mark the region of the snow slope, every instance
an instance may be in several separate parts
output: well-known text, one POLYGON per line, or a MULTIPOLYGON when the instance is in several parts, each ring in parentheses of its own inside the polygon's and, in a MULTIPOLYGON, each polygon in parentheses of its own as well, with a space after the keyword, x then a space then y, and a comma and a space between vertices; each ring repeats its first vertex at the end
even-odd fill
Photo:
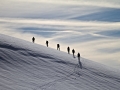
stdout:
POLYGON ((81 58, 82 65, 82 69, 78 66, 78 62, 77 58, 73 58, 72 55, 67 54, 66 52, 57 51, 57 50, 36 44, 15 38, 0 34, 0 90, 120 90, 120 74, 119 70, 116 70, 106 66, 96 63, 92 61, 81 58))

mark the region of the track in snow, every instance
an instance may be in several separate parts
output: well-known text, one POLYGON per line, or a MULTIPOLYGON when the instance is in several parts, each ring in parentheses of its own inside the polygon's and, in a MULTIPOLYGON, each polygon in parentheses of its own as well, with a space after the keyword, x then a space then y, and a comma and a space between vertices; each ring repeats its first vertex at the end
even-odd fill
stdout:
MULTIPOLYGON (((60 78, 53 81, 47 83, 43 85, 39 86, 35 89, 32 90, 38 90, 39 89, 43 90, 47 90, 47 88, 48 88, 56 84, 58 83, 56 82, 63 82, 70 79, 68 79, 69 78, 72 76, 79 75, 77 77, 81 77, 79 76, 81 75, 79 71, 80 71, 80 68, 82 70, 79 64, 76 64, 74 68, 72 73, 60 78)), ((73 77, 75 78, 70 78, 72 79, 76 79, 76 77, 73 77)))

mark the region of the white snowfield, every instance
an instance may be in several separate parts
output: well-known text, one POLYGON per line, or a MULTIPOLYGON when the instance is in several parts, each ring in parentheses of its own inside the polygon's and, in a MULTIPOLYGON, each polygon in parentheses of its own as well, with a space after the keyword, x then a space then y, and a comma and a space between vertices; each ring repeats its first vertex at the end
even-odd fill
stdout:
POLYGON ((120 74, 119 70, 114 69, 97 63, 92 61, 81 58, 81 64, 82 62, 81 68, 78 64, 78 59, 73 57, 72 55, 67 54, 67 52, 58 51, 49 47, 43 46, 30 42, 22 40, 8 36, 0 34, 0 90, 120 90, 120 74))

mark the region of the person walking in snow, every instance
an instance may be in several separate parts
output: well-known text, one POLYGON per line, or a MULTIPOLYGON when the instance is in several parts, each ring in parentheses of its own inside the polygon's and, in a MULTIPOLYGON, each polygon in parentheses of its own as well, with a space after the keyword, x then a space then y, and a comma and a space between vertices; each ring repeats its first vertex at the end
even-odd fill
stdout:
POLYGON ((33 36, 32 40, 33 44, 35 42, 35 38, 33 36))
POLYGON ((69 55, 70 53, 70 47, 68 45, 67 49, 69 55))
POLYGON ((72 50, 73 56, 74 58, 75 56, 74 57, 75 50, 74 49, 72 50))
POLYGON ((57 44, 57 50, 61 51, 60 50, 60 46, 61 45, 57 44))
POLYGON ((48 48, 48 43, 50 42, 46 41, 46 44, 48 48))
POLYGON ((82 64, 80 60, 80 53, 77 54, 78 60, 78 64, 81 69, 82 69, 82 64))
POLYGON ((80 60, 80 53, 78 53, 77 55, 79 62, 80 60))

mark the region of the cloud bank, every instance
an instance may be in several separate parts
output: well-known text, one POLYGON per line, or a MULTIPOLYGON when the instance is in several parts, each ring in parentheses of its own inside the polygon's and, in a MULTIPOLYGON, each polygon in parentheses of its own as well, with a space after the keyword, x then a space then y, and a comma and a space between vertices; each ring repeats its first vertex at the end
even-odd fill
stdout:
POLYGON ((120 7, 119 3, 120 1, 116 0, 107 0, 103 1, 93 0, 85 0, 87 1, 81 0, 69 0, 65 1, 61 0, 61 1, 52 0, 46 1, 48 0, 35 0, 37 1, 31 0, 32 1, 26 0, 8 0, 10 1, 5 0, 4 1, 0 1, 0 33, 19 38, 29 41, 31 41, 32 36, 36 37, 36 43, 39 44, 45 45, 45 40, 49 40, 51 49, 52 48, 56 48, 56 44, 60 42, 61 48, 61 50, 66 52, 66 48, 68 45, 72 48, 71 49, 75 48, 76 52, 80 52, 82 57, 90 59, 108 65, 116 67, 120 67, 120 59, 119 61, 120 55, 120 47, 119 49, 120 41, 120 16, 119 18, 120 11, 120 7))
POLYGON ((26 2, 31 2, 44 3, 56 4, 63 5, 79 5, 92 6, 104 7, 113 8, 120 8, 120 1, 118 0, 66 0, 68 1, 63 0, 57 1, 59 0, 48 0, 50 1, 46 0, 35 0, 37 1, 31 0, 32 1, 26 0, 19 0, 17 1, 26 2))

